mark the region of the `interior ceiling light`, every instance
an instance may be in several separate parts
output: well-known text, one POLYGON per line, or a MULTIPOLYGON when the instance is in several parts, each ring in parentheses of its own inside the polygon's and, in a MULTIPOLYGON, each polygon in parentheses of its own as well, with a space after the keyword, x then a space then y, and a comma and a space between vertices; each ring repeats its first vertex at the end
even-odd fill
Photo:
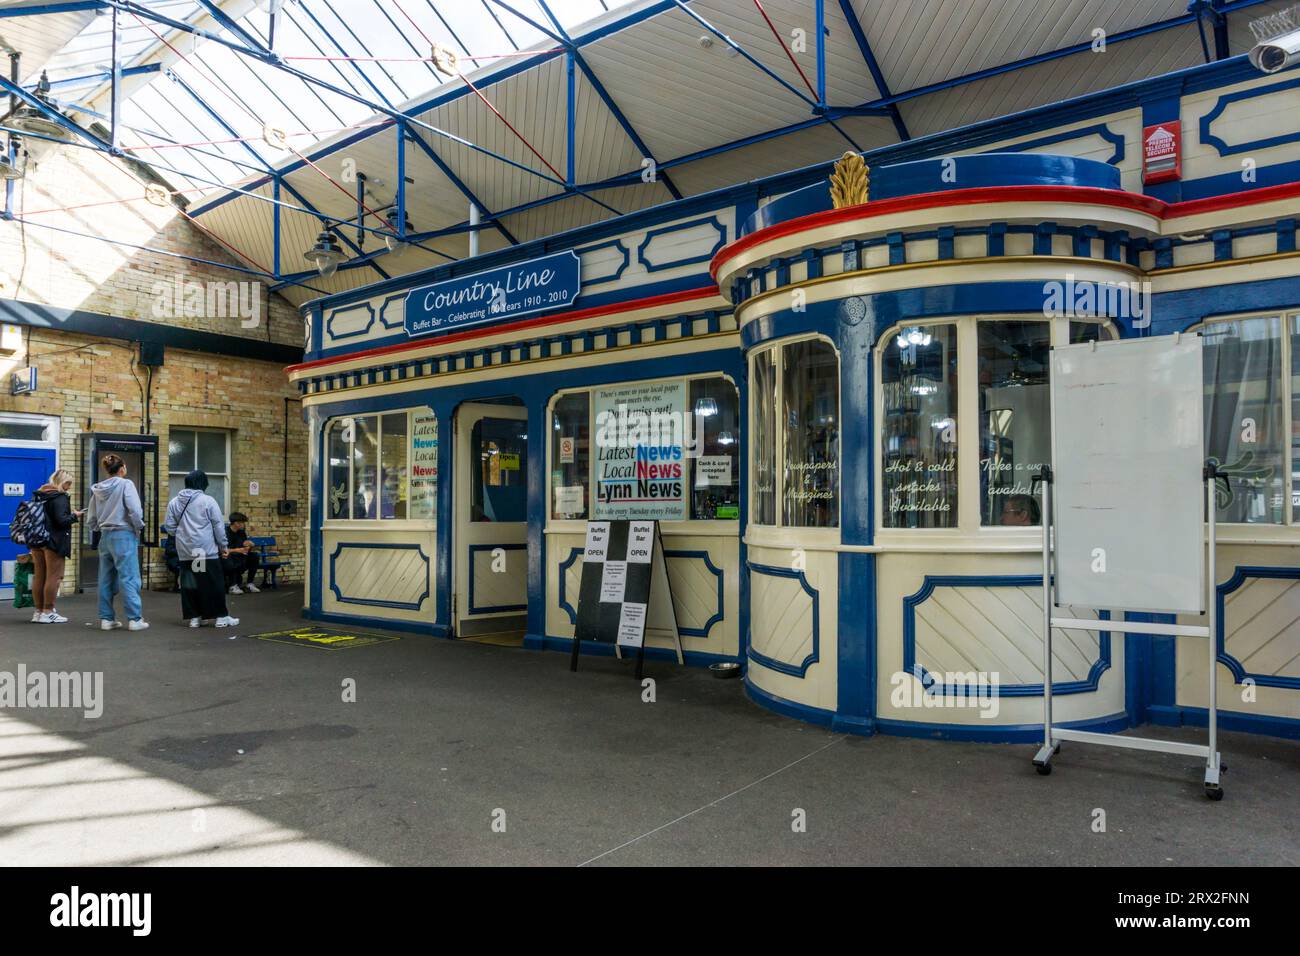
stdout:
POLYGON ((918 327, 906 329, 897 337, 896 343, 899 349, 904 349, 910 346, 914 346, 919 345, 923 347, 930 345, 932 340, 931 334, 918 327))
POLYGON ((315 246, 304 254, 304 258, 313 263, 322 277, 328 277, 334 274, 345 256, 336 238, 327 229, 318 235, 315 246))
POLYGON ((24 171, 19 161, 22 149, 16 137, 10 141, 14 151, 15 158, 11 162, 7 150, 0 154, 0 181, 14 181, 22 179, 24 175, 24 171))
MULTIPOLYGON (((12 127, 22 132, 32 134, 62 143, 72 142, 73 136, 67 129, 36 106, 25 103, 16 110, 10 121, 12 127)), ((35 98, 50 109, 56 109, 49 95, 51 85, 46 72, 42 71, 41 78, 32 94, 35 98)))
MULTIPOLYGON (((384 241, 389 251, 394 252, 402 245, 403 241, 399 236, 398 219, 398 211, 394 208, 387 212, 385 218, 389 232, 384 234, 384 241)), ((402 233, 409 236, 413 231, 413 227, 409 217, 403 214, 403 224, 402 233)))

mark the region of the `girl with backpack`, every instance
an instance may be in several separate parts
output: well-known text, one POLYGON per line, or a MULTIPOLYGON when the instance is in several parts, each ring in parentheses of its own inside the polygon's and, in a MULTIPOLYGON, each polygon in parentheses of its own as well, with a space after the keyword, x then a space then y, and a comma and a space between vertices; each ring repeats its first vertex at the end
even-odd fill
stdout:
POLYGON ((69 492, 74 482, 68 470, 58 469, 50 476, 49 481, 34 493, 34 499, 44 510, 44 541, 28 541, 33 563, 32 591, 35 608, 32 621, 38 623, 66 623, 67 619, 55 610, 55 603, 65 571, 66 560, 71 556, 72 527, 84 513, 71 508, 69 492))

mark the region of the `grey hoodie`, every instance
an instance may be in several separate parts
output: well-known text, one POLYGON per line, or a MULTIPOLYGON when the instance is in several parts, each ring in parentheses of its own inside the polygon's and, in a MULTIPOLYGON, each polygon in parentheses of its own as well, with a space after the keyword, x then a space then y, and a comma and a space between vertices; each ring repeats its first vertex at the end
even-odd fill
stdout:
POLYGON ((143 529, 143 515, 141 502, 135 486, 130 480, 119 476, 113 476, 92 486, 92 498, 87 510, 87 526, 92 531, 130 530, 138 535, 143 529))
POLYGON ((210 559, 215 559, 221 550, 227 549, 227 538, 220 508, 212 497, 201 491, 187 488, 183 490, 169 503, 163 525, 165 532, 174 535, 178 556, 181 561, 189 561, 201 553, 210 559))

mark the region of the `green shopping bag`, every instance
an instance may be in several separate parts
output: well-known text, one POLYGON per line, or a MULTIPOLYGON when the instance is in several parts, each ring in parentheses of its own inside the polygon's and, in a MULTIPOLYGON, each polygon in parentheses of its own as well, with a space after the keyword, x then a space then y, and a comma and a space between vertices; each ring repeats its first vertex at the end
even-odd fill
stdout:
POLYGON ((14 580, 14 607, 18 609, 34 607, 35 605, 32 595, 30 580, 33 568, 30 557, 24 562, 21 558, 15 563, 14 580))

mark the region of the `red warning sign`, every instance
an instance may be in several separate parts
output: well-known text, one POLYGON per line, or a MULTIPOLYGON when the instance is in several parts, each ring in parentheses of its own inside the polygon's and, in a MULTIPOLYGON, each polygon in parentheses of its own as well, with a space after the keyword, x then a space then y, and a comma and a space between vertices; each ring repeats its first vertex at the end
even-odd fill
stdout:
POLYGON ((1150 184, 1179 179, 1181 175, 1181 124, 1176 120, 1145 127, 1143 131, 1143 183, 1150 184))

